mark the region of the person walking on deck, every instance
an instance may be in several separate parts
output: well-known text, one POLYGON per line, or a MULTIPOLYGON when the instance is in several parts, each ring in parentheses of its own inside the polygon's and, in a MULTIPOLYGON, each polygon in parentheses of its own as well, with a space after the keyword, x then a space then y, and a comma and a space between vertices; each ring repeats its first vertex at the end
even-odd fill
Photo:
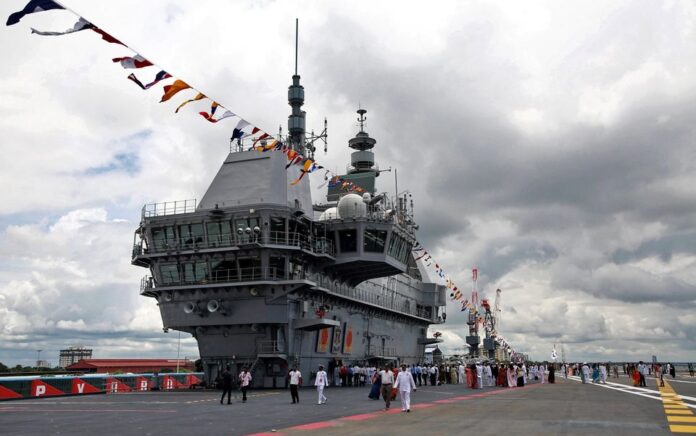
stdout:
POLYGON ((239 380, 242 393, 242 402, 247 402, 247 391, 249 387, 252 380, 251 374, 245 366, 239 376, 239 380))
POLYGON ((401 400, 402 407, 401 408, 402 412, 410 412, 410 397, 411 391, 416 391, 415 381, 411 373, 407 369, 405 365, 402 365, 402 371, 398 375, 394 384, 394 388, 398 388, 399 393, 401 400))
POLYGON ((319 405, 326 403, 327 399, 324 395, 324 389, 328 384, 328 379, 327 374, 324 370, 323 365, 319 365, 319 370, 317 373, 315 380, 315 384, 317 391, 318 398, 317 403, 319 405))
POLYGON ((394 383, 394 376, 392 371, 390 367, 384 368, 379 374, 381 382, 381 386, 382 394, 385 404, 385 410, 389 410, 392 396, 392 387, 394 383))
POLYGON ((293 404, 299 403, 299 396, 298 389, 302 382, 302 376, 300 372, 295 365, 289 373, 289 385, 293 404))

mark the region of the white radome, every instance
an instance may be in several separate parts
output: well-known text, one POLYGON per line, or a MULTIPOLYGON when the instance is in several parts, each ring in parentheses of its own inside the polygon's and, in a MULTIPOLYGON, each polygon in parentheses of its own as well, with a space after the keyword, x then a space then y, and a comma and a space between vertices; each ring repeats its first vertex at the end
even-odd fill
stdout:
POLYGON ((364 217, 367 215, 367 208, 361 196, 356 194, 347 194, 341 198, 338 204, 338 214, 342 219, 364 217))
POLYGON ((324 221, 336 219, 340 218, 337 207, 333 207, 328 209, 321 213, 319 219, 320 221, 324 221))

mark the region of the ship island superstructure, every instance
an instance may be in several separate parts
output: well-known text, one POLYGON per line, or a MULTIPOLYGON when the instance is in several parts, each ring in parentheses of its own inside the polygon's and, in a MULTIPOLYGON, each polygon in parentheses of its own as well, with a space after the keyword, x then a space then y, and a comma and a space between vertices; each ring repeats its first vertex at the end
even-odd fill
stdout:
MULTIPOLYGON (((418 227, 414 220, 411 194, 391 196, 376 191, 375 181, 379 174, 372 150, 377 141, 364 131, 365 109, 359 109, 360 131, 348 142, 353 151, 349 169, 340 178, 364 189, 361 195, 342 189, 343 183, 329 185, 326 203, 312 204, 309 176, 291 186, 301 171, 295 166, 286 169, 287 155, 276 151, 264 153, 248 149, 241 140, 230 143, 230 152, 200 201, 190 200, 144 205, 140 224, 135 234, 131 264, 148 268, 151 272, 141 280, 140 294, 157 300, 165 330, 179 330, 195 337, 208 384, 229 364, 235 372, 244 367, 251 369, 255 386, 284 387, 288 369, 296 365, 306 377, 315 374, 319 364, 330 370, 338 363, 412 363, 422 361, 425 345, 441 341, 427 336, 428 326, 444 322, 446 287, 425 279, 412 253, 418 227)), ((287 146, 312 157, 315 149, 305 136, 304 90, 296 70, 287 94, 292 111, 288 119, 287 146)))

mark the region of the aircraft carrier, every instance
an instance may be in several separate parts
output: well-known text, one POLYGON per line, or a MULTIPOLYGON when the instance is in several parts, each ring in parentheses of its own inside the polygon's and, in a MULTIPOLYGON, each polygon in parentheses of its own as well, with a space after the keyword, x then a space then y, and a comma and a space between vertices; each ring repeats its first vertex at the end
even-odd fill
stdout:
MULTIPOLYGON (((372 150, 378 142, 364 130, 366 109, 358 109, 360 130, 347 144, 354 150, 346 174, 329 181, 326 200, 314 205, 308 176, 292 184, 302 174, 296 165, 286 169, 287 155, 278 151, 260 152, 249 148, 252 138, 231 140, 229 153, 202 198, 145 205, 134 239, 131 263, 151 270, 141 281, 140 295, 155 299, 161 313, 164 331, 177 330, 191 334, 197 340, 206 380, 210 384, 227 364, 237 371, 244 367, 251 368, 254 386, 283 387, 288 369, 296 364, 307 378, 322 364, 330 371, 338 361, 346 363, 394 361, 401 364, 422 361, 425 345, 441 341, 427 336, 428 326, 445 322, 446 287, 426 280, 412 254, 418 228, 414 219, 412 194, 405 192, 390 194, 377 191, 376 181, 380 173, 372 150), (359 188, 360 195, 345 187, 359 188)), ((304 91, 296 68, 287 94, 291 112, 288 118, 288 135, 282 139, 286 149, 313 158, 315 145, 305 132, 304 91)))

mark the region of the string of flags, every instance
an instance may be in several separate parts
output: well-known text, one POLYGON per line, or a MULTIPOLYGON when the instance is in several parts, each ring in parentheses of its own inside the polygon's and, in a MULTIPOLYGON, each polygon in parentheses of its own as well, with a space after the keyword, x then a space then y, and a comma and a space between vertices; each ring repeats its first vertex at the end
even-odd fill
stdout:
MULTIPOLYGON (((433 261, 432 257, 426 249, 417 242, 414 246, 412 250, 417 261, 422 259, 426 267, 432 267, 437 275, 445 281, 449 294, 450 299, 461 304, 461 311, 469 310, 473 310, 477 311, 478 295, 476 289, 476 284, 478 273, 477 269, 472 269, 472 277, 474 285, 472 292, 472 298, 471 302, 466 298, 464 294, 439 264, 433 261)), ((483 323, 483 317, 478 317, 477 322, 483 323)))
POLYGON ((145 71, 145 67, 158 71, 151 80, 142 81, 143 74, 131 72, 126 78, 146 92, 162 82, 174 80, 170 83, 164 84, 160 103, 164 103, 176 97, 179 93, 191 90, 196 92, 194 97, 183 100, 173 112, 178 113, 187 105, 204 100, 210 101, 210 109, 206 111, 198 111, 199 116, 214 125, 221 121, 234 118, 238 120, 230 139, 241 141, 249 138, 252 143, 251 148, 260 152, 279 151, 287 156, 286 170, 296 165, 300 167, 300 174, 290 185, 296 185, 308 174, 318 170, 325 170, 323 187, 327 185, 351 192, 364 193, 364 189, 350 181, 335 175, 314 160, 304 156, 281 141, 259 128, 192 86, 187 82, 174 76, 102 29, 57 1, 53 0, 30 0, 23 9, 12 14, 7 18, 6 26, 18 24, 26 15, 53 10, 64 10, 77 16, 77 20, 71 28, 63 31, 47 31, 31 28, 32 34, 43 36, 60 36, 85 31, 95 32, 106 42, 120 45, 130 50, 131 54, 113 58, 112 62, 117 63, 127 70, 145 71))
MULTIPOLYGON (((479 314, 478 305, 478 293, 477 288, 478 272, 477 268, 472 269, 472 292, 471 301, 467 298, 450 277, 438 263, 434 261, 430 253, 417 241, 412 249, 415 261, 422 260, 426 267, 434 269, 435 273, 444 280, 449 291, 450 300, 460 303, 461 307, 461 311, 469 310, 475 315, 475 322, 481 326, 485 324, 485 315, 479 314)), ((512 359, 516 359, 518 355, 504 337, 493 331, 493 336, 498 343, 508 354, 512 359)))

